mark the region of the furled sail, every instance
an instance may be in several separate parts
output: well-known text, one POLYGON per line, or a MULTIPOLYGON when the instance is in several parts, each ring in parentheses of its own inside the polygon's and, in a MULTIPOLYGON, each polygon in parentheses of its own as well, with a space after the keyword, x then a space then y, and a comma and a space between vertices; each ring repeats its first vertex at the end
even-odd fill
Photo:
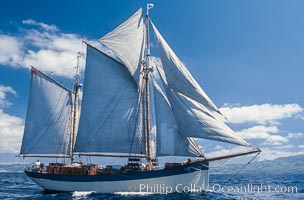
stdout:
POLYGON ((143 57, 144 51, 144 29, 145 29, 142 11, 142 9, 140 9, 122 24, 109 33, 103 37, 98 40, 105 45, 110 49, 115 52, 117 56, 121 59, 123 63, 128 69, 131 75, 133 76, 137 83, 139 83, 140 72, 141 68, 141 62, 143 57))
POLYGON ((204 91, 199 85, 184 65, 179 59, 161 35, 157 29, 151 21, 154 32, 161 61, 163 66, 164 71, 168 86, 175 91, 181 93, 190 98, 193 99, 202 104, 209 109, 213 110, 218 112, 218 108, 216 106, 207 95, 204 91))
POLYGON ((47 155, 62 156, 70 154, 70 137, 72 125, 71 124, 72 98, 72 92, 60 84, 36 69, 33 68, 31 72, 31 81, 30 94, 26 119, 24 133, 20 155, 26 156, 27 155, 47 155))
POLYGON ((87 44, 86 70, 85 73, 84 88, 81 113, 77 137, 75 147, 75 152, 82 153, 113 154, 129 155, 136 154, 145 154, 145 138, 141 134, 142 127, 137 127, 143 124, 138 122, 142 111, 139 100, 138 86, 128 71, 126 67, 112 58, 91 46, 87 44))
POLYGON ((158 84, 154 80, 153 85, 154 99, 156 120, 157 146, 157 156, 202 156, 203 154, 198 146, 195 141, 191 138, 185 137, 179 134, 179 129, 171 109, 171 106, 168 100, 158 84))

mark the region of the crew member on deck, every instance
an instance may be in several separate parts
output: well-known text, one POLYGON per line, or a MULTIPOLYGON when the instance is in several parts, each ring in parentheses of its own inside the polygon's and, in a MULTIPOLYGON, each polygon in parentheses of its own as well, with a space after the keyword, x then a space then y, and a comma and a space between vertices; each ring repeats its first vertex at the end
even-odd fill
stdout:
POLYGON ((41 168, 41 164, 39 160, 37 160, 35 164, 36 169, 37 168, 41 168))

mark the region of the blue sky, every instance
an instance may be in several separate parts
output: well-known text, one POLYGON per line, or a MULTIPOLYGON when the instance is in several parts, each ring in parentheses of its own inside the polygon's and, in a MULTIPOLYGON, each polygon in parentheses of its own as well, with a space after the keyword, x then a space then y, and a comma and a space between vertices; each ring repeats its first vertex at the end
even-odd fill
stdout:
MULTIPOLYGON (((95 40, 106 34, 129 17, 140 7, 144 7, 146 3, 154 3, 154 8, 150 11, 151 18, 169 44, 206 92, 228 119, 229 125, 250 142, 264 149, 261 159, 273 159, 286 156, 304 154, 303 140, 304 136, 304 115, 303 111, 304 103, 303 80, 304 68, 304 1, 298 0, 284 0, 250 1, 236 0, 144 1, 135 0, 129 1, 64 1, 55 0, 51 2, 6 0, 2 2, 0 9, 0 145, 0 153, 17 153, 20 144, 26 111, 29 88, 29 68, 31 64, 53 75, 70 87, 73 68, 76 64, 77 51, 83 52, 84 48, 81 43, 82 39, 95 40)), ((231 147, 220 144, 202 142, 201 144, 206 152, 217 151, 217 153, 226 152, 226 148, 231 147)))

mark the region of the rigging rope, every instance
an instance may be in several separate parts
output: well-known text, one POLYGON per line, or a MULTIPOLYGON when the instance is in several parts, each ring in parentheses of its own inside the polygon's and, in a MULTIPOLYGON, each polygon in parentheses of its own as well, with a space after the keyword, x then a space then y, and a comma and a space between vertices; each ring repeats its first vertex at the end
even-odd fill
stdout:
POLYGON ((227 182, 230 182, 235 176, 236 175, 238 174, 248 166, 253 160, 257 158, 257 156, 262 152, 259 152, 250 160, 238 171, 234 174, 232 175, 234 176, 230 176, 232 177, 228 179, 227 182))
POLYGON ((53 70, 49 73, 52 74, 54 74, 56 72, 60 72, 65 71, 72 70, 76 67, 70 68, 72 69, 68 69, 62 68, 62 67, 70 63, 76 59, 77 59, 77 55, 76 57, 74 57, 66 62, 58 66, 53 70))
MULTIPOLYGON (((222 161, 221 160, 219 165, 210 167, 210 165, 209 168, 217 168, 222 166, 230 159, 226 159, 222 161)), ((208 166, 204 165, 205 164, 202 164, 203 166, 208 167, 208 166)))

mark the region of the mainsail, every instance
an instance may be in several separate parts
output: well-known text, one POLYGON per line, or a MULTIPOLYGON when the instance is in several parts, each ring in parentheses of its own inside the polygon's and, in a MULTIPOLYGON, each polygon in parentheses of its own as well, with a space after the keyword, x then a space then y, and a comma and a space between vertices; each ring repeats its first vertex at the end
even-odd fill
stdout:
POLYGON ((81 114, 75 148, 75 152, 82 153, 113 154, 128 155, 145 153, 145 137, 142 137, 141 132, 142 127, 138 128, 141 123, 138 123, 138 118, 141 114, 139 109, 138 86, 130 74, 126 67, 112 58, 87 44, 87 51, 86 66, 81 114))
POLYGON ((26 156, 37 155, 52 156, 50 155, 63 156, 70 155, 70 140, 71 128, 72 94, 70 90, 36 69, 33 68, 31 72, 31 83, 29 100, 24 133, 20 155, 26 156))

